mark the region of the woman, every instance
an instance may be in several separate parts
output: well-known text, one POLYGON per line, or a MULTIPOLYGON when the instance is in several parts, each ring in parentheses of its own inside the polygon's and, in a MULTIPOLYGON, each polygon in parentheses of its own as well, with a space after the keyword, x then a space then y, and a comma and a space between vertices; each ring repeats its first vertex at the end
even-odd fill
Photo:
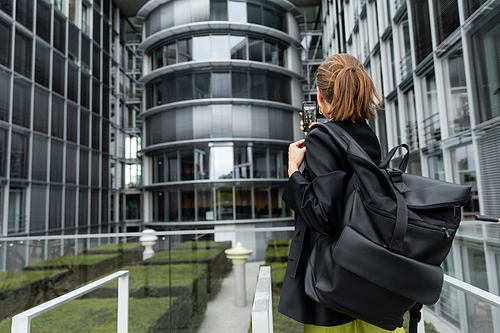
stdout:
MULTIPOLYGON (((323 332, 347 333, 356 332, 389 332, 365 322, 327 308, 311 300, 304 292, 304 277, 308 257, 317 238, 322 234, 337 235, 340 231, 340 227, 344 196, 348 179, 353 172, 344 151, 335 144, 327 133, 313 127, 305 140, 299 140, 289 146, 289 179, 285 187, 283 199, 295 212, 295 232, 291 242, 288 262, 278 310, 283 314, 304 324, 304 333, 323 332), (304 160, 306 167, 303 174, 299 172, 299 167, 304 160)), ((374 98, 380 101, 372 81, 357 59, 347 54, 338 54, 325 60, 318 69, 316 78, 317 84, 317 99, 320 106, 320 113, 330 120, 327 124, 335 122, 354 138, 377 165, 381 162, 380 145, 375 134, 365 121, 376 116, 373 109, 376 104, 374 98)), ((401 327, 392 332, 405 332, 401 327)))

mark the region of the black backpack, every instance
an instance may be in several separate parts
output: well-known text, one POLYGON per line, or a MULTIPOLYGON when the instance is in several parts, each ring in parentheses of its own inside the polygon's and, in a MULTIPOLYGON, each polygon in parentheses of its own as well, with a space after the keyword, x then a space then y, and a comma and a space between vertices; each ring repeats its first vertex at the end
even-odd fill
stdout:
POLYGON ((319 237, 310 255, 305 276, 305 292, 315 301, 327 307, 391 331, 402 326, 404 313, 411 311, 410 332, 416 332, 422 304, 430 305, 438 302, 443 282, 443 272, 440 266, 448 254, 461 219, 461 207, 467 203, 471 187, 404 173, 410 156, 407 144, 399 145, 391 150, 379 166, 375 165, 357 142, 337 124, 316 124, 331 136, 335 143, 345 151, 354 172, 347 187, 341 232, 338 236, 323 235, 319 237), (398 168, 388 168, 390 162, 399 147, 404 147, 407 151, 398 168))

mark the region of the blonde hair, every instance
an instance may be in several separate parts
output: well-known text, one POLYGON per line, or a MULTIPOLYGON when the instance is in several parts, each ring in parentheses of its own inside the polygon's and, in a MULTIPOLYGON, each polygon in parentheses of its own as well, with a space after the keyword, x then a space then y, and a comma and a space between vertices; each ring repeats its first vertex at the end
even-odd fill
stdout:
POLYGON ((323 97, 331 106, 329 110, 322 111, 330 118, 342 121, 347 120, 354 122, 357 117, 365 119, 376 118, 374 107, 380 109, 381 100, 377 93, 373 82, 362 66, 358 59, 348 54, 338 54, 328 58, 319 66, 316 77, 317 86, 320 90, 323 97), (378 99, 378 104, 374 101, 378 99))

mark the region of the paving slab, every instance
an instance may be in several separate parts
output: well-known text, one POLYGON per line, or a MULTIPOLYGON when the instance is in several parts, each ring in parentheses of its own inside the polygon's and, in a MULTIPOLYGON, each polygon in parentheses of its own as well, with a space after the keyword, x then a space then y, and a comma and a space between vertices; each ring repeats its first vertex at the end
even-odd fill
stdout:
POLYGON ((250 326, 252 304, 258 276, 259 268, 264 262, 261 261, 257 262, 248 262, 245 267, 246 285, 246 307, 235 307, 234 274, 233 270, 225 277, 222 283, 221 289, 217 295, 208 302, 207 310, 201 324, 196 332, 199 333, 248 333, 250 326))

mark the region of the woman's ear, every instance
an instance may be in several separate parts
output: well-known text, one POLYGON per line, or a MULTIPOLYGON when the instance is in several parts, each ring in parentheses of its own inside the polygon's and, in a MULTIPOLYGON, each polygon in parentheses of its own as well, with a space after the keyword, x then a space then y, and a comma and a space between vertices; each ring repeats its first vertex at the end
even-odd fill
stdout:
POLYGON ((323 96, 322 96, 321 91, 318 86, 317 88, 317 99, 318 103, 322 103, 324 100, 323 96))

